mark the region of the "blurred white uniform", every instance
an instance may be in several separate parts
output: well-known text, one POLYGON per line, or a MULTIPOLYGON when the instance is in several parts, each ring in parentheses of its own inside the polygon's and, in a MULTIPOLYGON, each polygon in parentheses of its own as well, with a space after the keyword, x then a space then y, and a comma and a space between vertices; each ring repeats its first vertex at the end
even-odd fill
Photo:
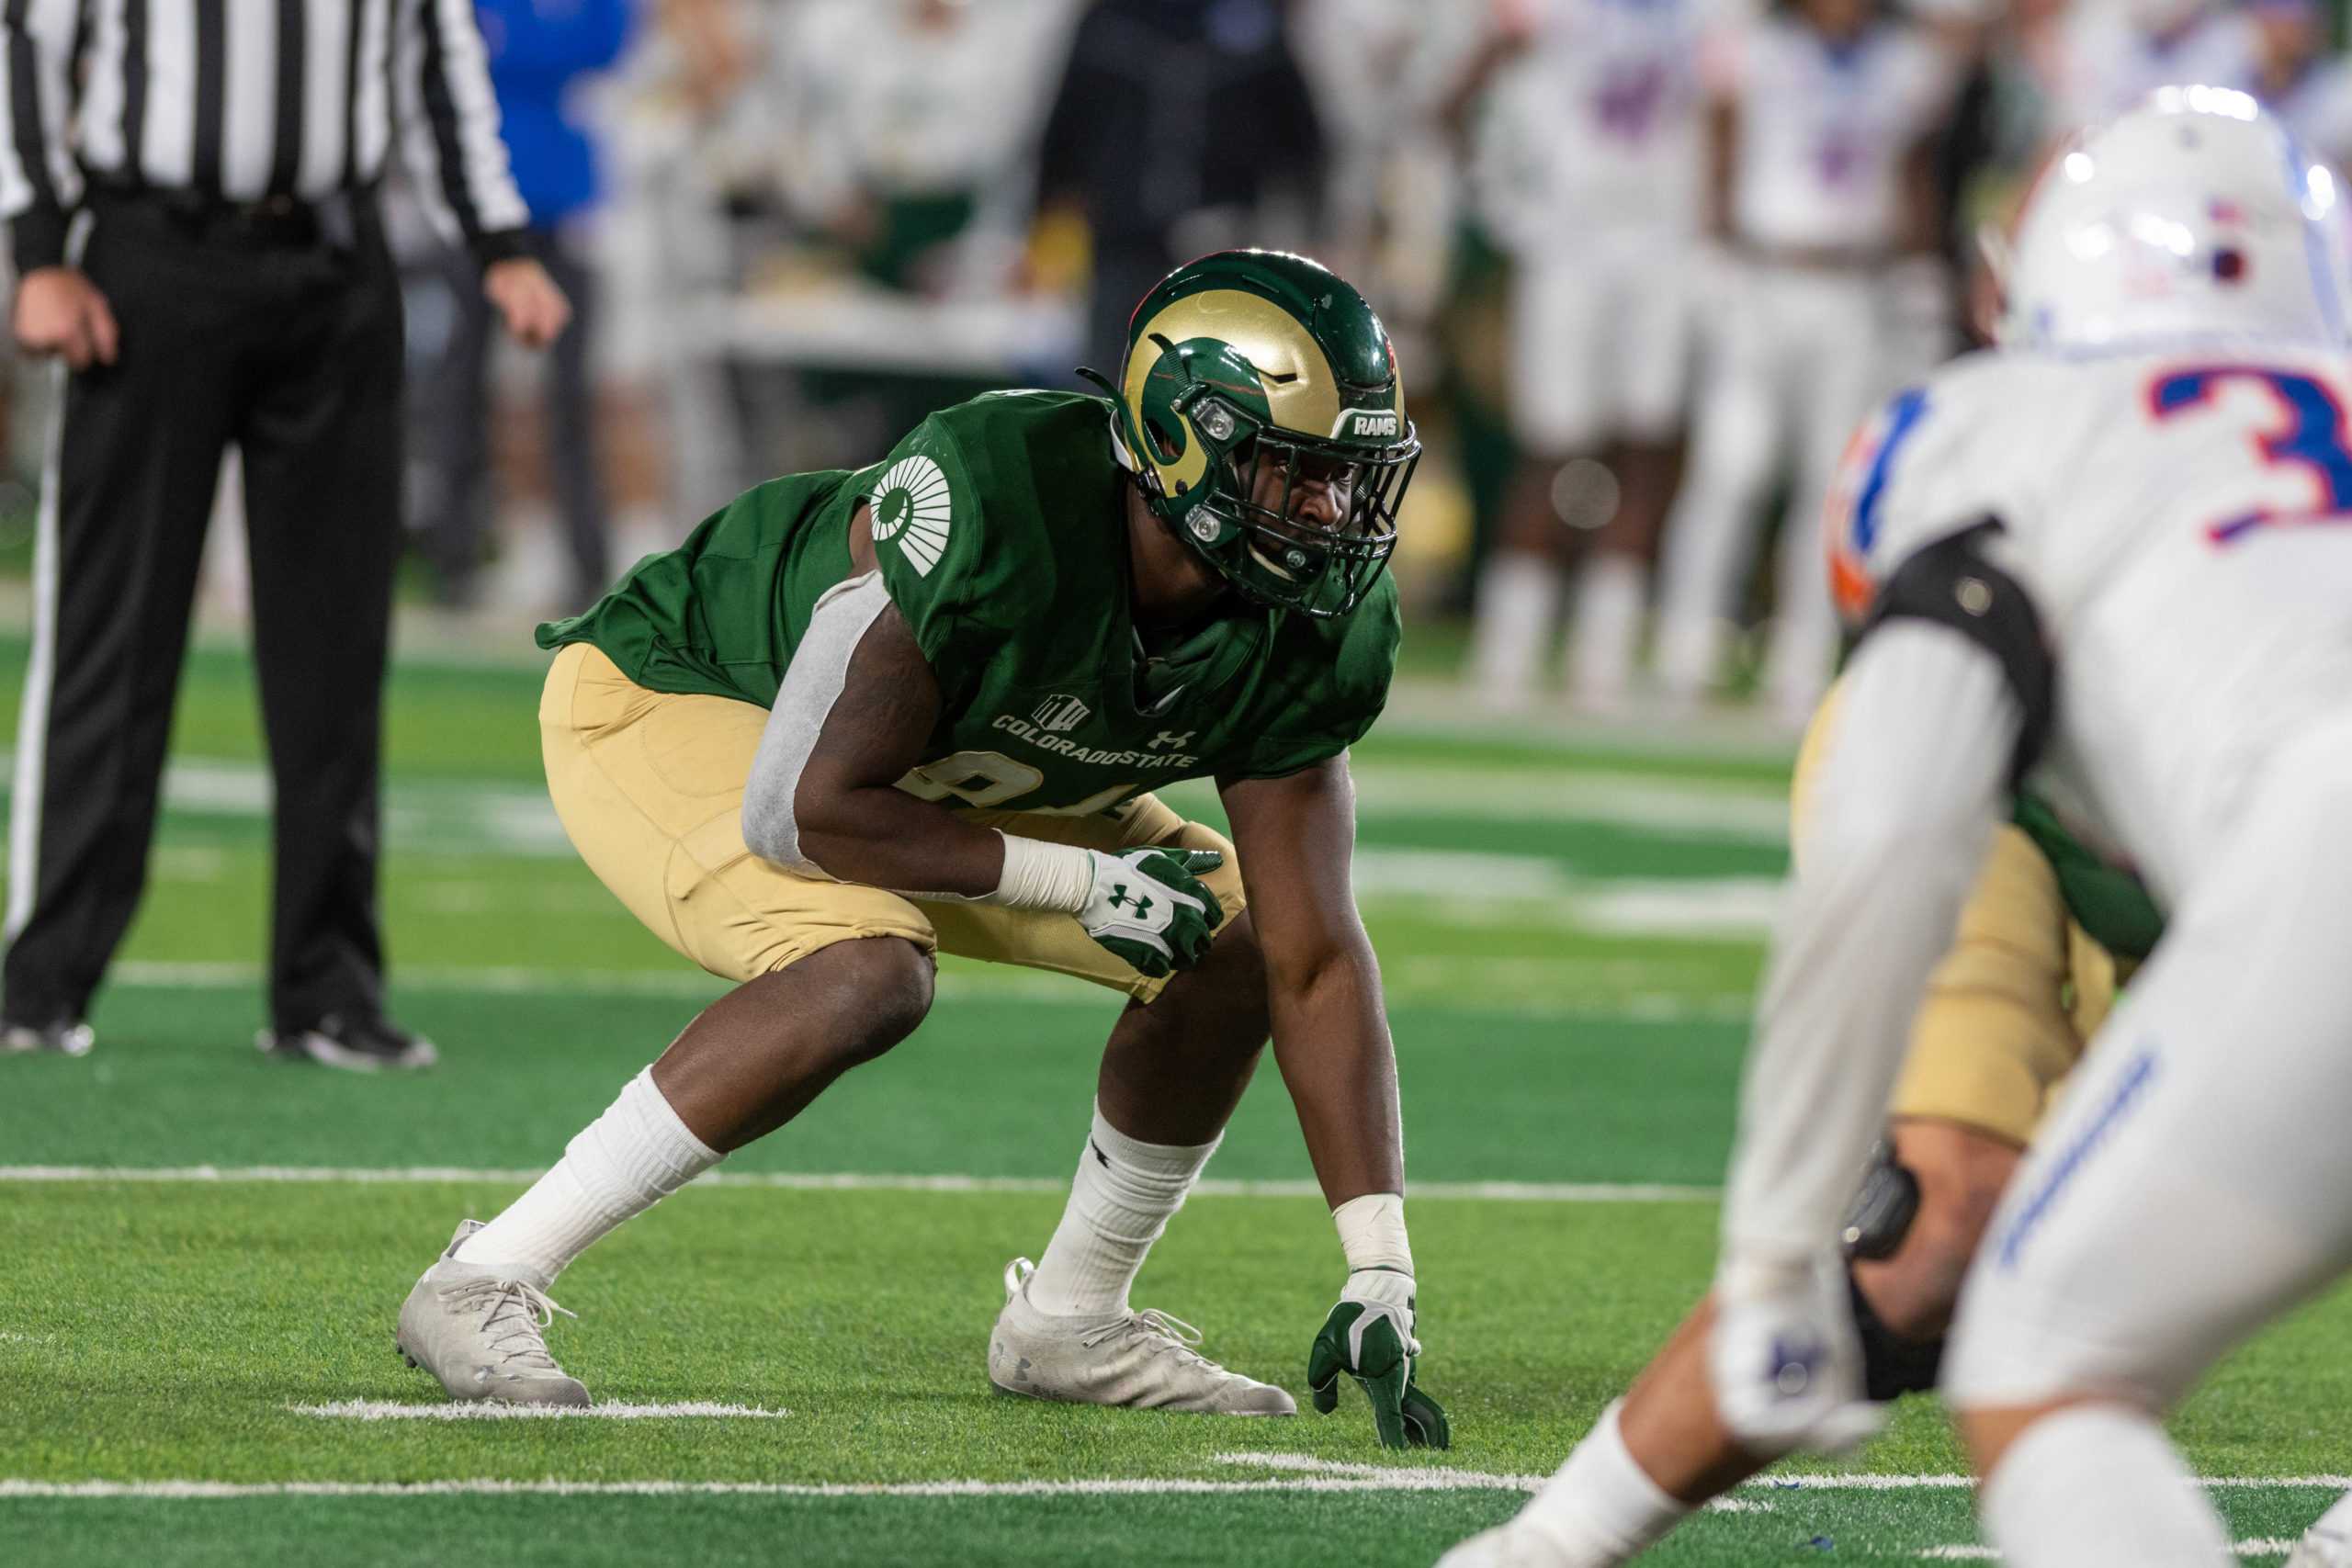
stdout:
POLYGON ((1717 351, 1698 412, 1690 470, 1666 534, 1657 663, 1660 686, 1672 697, 1693 697, 1715 677, 1724 622, 1733 615, 1761 522, 1758 510, 1785 455, 1793 451, 1793 485, 1779 562, 1775 634, 1768 661, 1773 699, 1795 716, 1809 713, 1828 678, 1837 630, 1821 573, 1815 518, 1846 437, 1895 377, 1888 360, 1885 267, 1904 236, 1904 160, 1945 108, 1951 81, 1948 61, 1925 32, 1900 22, 1877 22, 1850 45, 1838 47, 1802 22, 1778 15, 1751 23, 1713 53, 1713 90, 1735 106, 1738 125, 1732 189, 1734 231, 1743 252, 1718 307, 1717 351))
POLYGON ((820 220, 862 198, 968 193, 978 202, 976 217, 958 243, 962 272, 952 282, 983 293, 1001 287, 1001 275, 1020 248, 1034 182, 1033 144, 1047 109, 1079 8, 1077 0, 997 0, 944 13, 944 21, 927 26, 914 0, 804 0, 773 17, 775 77, 761 88, 775 100, 780 172, 789 197, 803 212, 820 220))
MULTIPOLYGON (((1474 163, 1474 191, 1489 229, 1513 255, 1508 403, 1521 451, 1540 464, 1600 457, 1612 440, 1664 445, 1681 424, 1694 339, 1692 288, 1702 175, 1701 46, 1704 17, 1720 0, 1532 0, 1534 42, 1500 70, 1487 90, 1474 163)), ((1566 585, 1555 558, 1522 546, 1497 550, 1481 571, 1469 687, 1478 701, 1514 706, 1532 692, 1566 585)), ((1571 688, 1579 705, 1601 711, 1615 705, 1627 684, 1649 588, 1645 552, 1593 547, 1577 567, 1572 615, 1571 688)), ((1614 491, 1577 510, 1580 525, 1606 524, 1619 498, 1614 491)))
MULTIPOLYGON (((2352 1260, 2352 977, 2340 951, 2352 921, 2352 355, 2251 341, 2109 358, 1999 353, 1960 362, 1899 407, 1854 466, 1839 580, 1877 579, 1934 538, 1992 517, 2003 529, 1988 554, 2027 589, 2056 659, 2056 728, 2035 780, 2097 841, 2129 858, 2172 914, 2163 946, 2134 983, 2004 1201, 1964 1294, 1945 1389, 1962 1406, 2020 1406, 2090 1387, 2138 1394, 2161 1409, 2252 1325, 2352 1260)), ((1914 687, 1908 701, 1941 716, 1937 691, 1914 687)))
POLYGON ((1612 436, 1665 440, 1679 423, 1691 349, 1689 263, 1699 229, 1702 163, 1699 59, 1703 0, 1544 0, 1537 43, 1497 80, 1481 155, 1486 214, 1514 258, 1510 403, 1516 435, 1530 453, 1545 458, 1592 453, 1612 436))
POLYGON ((2352 60, 2331 54, 2313 62, 2286 91, 2267 97, 2266 103, 2307 150, 2341 166, 2352 161, 2352 60))
POLYGON ((2211 4, 2166 4, 2165 0, 2146 0, 2143 5, 2077 4, 2064 21, 2058 78, 2051 105, 2059 132, 2107 119, 2135 106, 2161 85, 2196 84, 2253 92, 2259 64, 2255 24, 2241 12, 2211 4))

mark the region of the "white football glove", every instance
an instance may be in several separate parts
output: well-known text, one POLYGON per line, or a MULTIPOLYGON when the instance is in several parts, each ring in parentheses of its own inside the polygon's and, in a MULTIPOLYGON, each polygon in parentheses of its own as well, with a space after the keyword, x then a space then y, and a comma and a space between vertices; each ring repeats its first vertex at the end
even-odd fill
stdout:
POLYGON ((1221 865, 1224 858, 1217 852, 1145 847, 1113 854, 1091 851, 1094 884, 1076 917, 1091 939, 1146 976, 1159 976, 1194 966, 1205 956, 1224 914, 1216 897, 1199 878, 1221 865))
POLYGON ((1715 1286, 1716 1314, 1708 1346, 1708 1370, 1721 1418, 1744 1447, 1775 1456, 1799 1449, 1831 1454, 1845 1452, 1877 1432, 1887 1419, 1885 1410, 1866 1401, 1862 1348, 1851 1316, 1843 1262, 1827 1251, 1806 1260, 1724 1258, 1715 1286))

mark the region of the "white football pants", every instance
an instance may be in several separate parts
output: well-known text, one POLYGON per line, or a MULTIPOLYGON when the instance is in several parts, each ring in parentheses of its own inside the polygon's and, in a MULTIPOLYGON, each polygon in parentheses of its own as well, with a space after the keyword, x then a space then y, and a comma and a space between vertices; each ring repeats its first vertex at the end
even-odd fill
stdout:
POLYGON ((1726 626, 1736 613, 1763 521, 1759 509, 1787 455, 1793 456, 1792 487, 1777 557, 1774 629, 1767 661, 1769 693, 1791 712, 1808 711, 1828 682, 1838 637, 1818 518, 1843 447, 1889 386, 1883 288, 1876 275, 1749 265, 1740 269, 1716 312, 1711 369, 1698 404, 1690 468, 1664 536, 1656 663, 1660 688, 1671 697, 1694 698, 1717 677, 1726 626))
POLYGON ((2281 746, 2246 793, 2247 809, 2206 874, 2187 891, 2155 956, 2130 987, 1999 1205, 1963 1290, 1944 1379, 1947 1396, 1962 1409, 2027 1406, 2075 1393, 2111 1393, 2160 1411, 2176 1402, 2223 1351, 2352 1264, 2352 967, 2345 959, 2352 921, 2352 715, 2281 746))

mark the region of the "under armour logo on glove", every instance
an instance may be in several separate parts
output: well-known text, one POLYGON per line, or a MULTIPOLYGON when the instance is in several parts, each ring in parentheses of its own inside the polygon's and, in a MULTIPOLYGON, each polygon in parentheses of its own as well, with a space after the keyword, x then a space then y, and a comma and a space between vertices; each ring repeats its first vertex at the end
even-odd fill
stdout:
POLYGON ((1761 1259, 1729 1258, 1718 1272, 1716 1317, 1708 1337, 1709 1375, 1723 1422, 1744 1445, 1758 1455, 1776 1457, 1800 1448, 1826 1453, 1840 1452, 1871 1436, 1884 1423, 1885 1411, 1867 1402, 1861 1346, 1851 1318, 1843 1258, 1826 1247, 1818 1255, 1761 1259))
POLYGON ((1792 1397, 1804 1393, 1813 1383, 1826 1357, 1826 1348, 1816 1339, 1775 1337, 1770 1348, 1769 1380, 1782 1393, 1792 1397))
POLYGON ((1094 883, 1091 894, 1076 917, 1093 940, 1146 976, 1159 976, 1199 964, 1225 917, 1216 897, 1198 879, 1224 863, 1217 852, 1144 847, 1114 855, 1093 851, 1094 883))

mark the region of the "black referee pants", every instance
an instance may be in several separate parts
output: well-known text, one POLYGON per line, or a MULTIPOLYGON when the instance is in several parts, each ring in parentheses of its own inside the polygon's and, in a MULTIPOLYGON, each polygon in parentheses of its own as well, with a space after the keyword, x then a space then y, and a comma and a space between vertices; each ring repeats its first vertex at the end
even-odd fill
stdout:
POLYGON ((393 570, 401 546, 402 327, 397 278, 371 214, 336 236, 170 211, 155 201, 125 197, 100 203, 81 265, 109 301, 121 331, 119 361, 69 377, 45 479, 36 569, 36 640, 19 728, 2 1013, 24 1024, 83 1017, 141 895, 198 569, 224 448, 241 446, 250 547, 254 648, 275 794, 274 917, 268 987, 273 1025, 298 1029, 329 1014, 381 1010, 381 951, 376 910, 380 712, 393 570))

